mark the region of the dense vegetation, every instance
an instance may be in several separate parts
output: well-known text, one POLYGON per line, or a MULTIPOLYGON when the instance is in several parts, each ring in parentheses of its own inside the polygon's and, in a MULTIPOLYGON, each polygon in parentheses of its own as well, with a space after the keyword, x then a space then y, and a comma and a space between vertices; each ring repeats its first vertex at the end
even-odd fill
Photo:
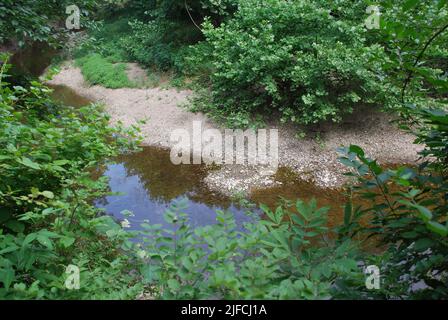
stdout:
MULTIPOLYGON (((87 33, 71 51, 88 81, 113 88, 134 86, 125 75, 123 62, 140 62, 153 72, 171 71, 179 79, 192 78, 198 94, 192 106, 232 126, 249 127, 267 118, 304 125, 340 120, 361 105, 401 114, 400 126, 416 135, 416 142, 425 145, 418 168, 384 169, 355 145, 340 149, 340 160, 356 181, 347 186, 348 202, 344 209, 344 223, 332 229, 327 228, 327 208, 320 208, 315 202, 283 201, 275 211, 262 205, 266 218, 237 229, 232 214, 217 212, 217 225, 191 229, 180 204, 166 212, 166 219, 174 227, 163 231, 160 226, 144 224, 142 232, 128 232, 109 216, 103 216, 91 201, 107 193, 105 178, 94 180, 90 171, 120 153, 135 150, 138 144, 138 128, 109 127, 107 117, 98 105, 77 109, 57 105, 49 97, 49 90, 36 80, 17 87, 8 76, 7 56, 1 57, 0 88, 0 298, 112 299, 132 299, 143 292, 157 298, 244 298, 307 299, 341 298, 448 299, 448 177, 447 48, 448 10, 447 1, 380 1, 382 16, 380 30, 368 30, 364 26, 368 1, 203 0, 199 1, 165 0, 159 1, 83 1, 82 6, 92 16, 105 19, 83 25, 87 33), (371 263, 380 267, 382 277, 381 290, 366 290, 363 268, 371 263), (66 266, 72 264, 81 267, 81 290, 66 290, 66 266), (384 249, 374 255, 363 250, 372 240, 384 249), (142 243, 130 241, 137 236, 142 236, 142 243)), ((56 42, 62 38, 57 26, 64 14, 65 1, 6 1, 0 5, 0 43, 30 41, 56 42)))
MULTIPOLYGON (((72 2, 67 0, 55 1, 14 0, 13 0, 3 0, 0 4, 0 30, 2 30, 0 37, 0 43, 17 42, 18 46, 22 46, 29 41, 37 41, 48 42, 54 45, 58 44, 58 39, 65 30, 60 26, 65 25, 66 11, 66 7, 73 4, 72 2)), ((105 4, 105 1, 86 0, 77 1, 77 5, 82 8, 82 15, 88 15, 92 8, 96 8, 101 4, 105 4)))

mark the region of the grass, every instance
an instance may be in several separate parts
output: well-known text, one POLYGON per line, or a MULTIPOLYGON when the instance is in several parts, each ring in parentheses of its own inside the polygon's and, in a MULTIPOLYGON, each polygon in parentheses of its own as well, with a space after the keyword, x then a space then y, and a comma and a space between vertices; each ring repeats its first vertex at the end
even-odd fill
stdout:
POLYGON ((129 79, 126 73, 126 64, 122 63, 114 64, 97 54, 91 54, 76 60, 76 64, 81 70, 86 81, 93 85, 101 85, 107 88, 116 89, 116 88, 135 87, 136 85, 131 81, 129 79))
POLYGON ((125 62, 143 62, 132 58, 129 55, 123 41, 132 30, 128 22, 130 18, 125 17, 112 21, 108 21, 96 29, 90 31, 90 37, 74 50, 72 54, 86 81, 91 84, 95 84, 114 89, 127 87, 152 88, 159 87, 164 88, 191 89, 191 84, 173 70, 165 71, 160 70, 157 66, 147 67, 147 75, 142 79, 136 79, 127 76, 125 62))

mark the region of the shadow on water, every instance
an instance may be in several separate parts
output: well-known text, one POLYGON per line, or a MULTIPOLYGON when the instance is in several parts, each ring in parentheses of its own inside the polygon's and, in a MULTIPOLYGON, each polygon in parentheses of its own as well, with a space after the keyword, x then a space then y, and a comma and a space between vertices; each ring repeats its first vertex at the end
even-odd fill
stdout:
POLYGON ((61 104, 78 108, 89 105, 94 102, 89 99, 80 95, 75 91, 69 87, 62 85, 51 85, 47 84, 47 87, 51 88, 54 91, 50 95, 53 100, 54 101, 61 104))
POLYGON ((103 174, 109 178, 109 185, 112 192, 118 192, 122 194, 109 196, 96 201, 96 205, 120 220, 125 219, 121 212, 125 210, 131 211, 136 216, 128 218, 133 229, 138 229, 140 224, 147 220, 152 224, 161 224, 167 226, 164 217, 165 211, 172 205, 182 200, 186 200, 187 208, 181 211, 187 214, 192 226, 202 226, 216 223, 216 210, 226 210, 233 213, 238 224, 253 220, 240 205, 229 198, 210 191, 202 182, 207 173, 205 166, 199 165, 173 165, 170 160, 169 151, 154 147, 144 147, 142 152, 122 156, 116 159, 116 164, 108 165, 103 174))
MULTIPOLYGON (((96 206, 104 209, 106 213, 112 215, 120 221, 126 217, 121 213, 127 209, 136 216, 128 218, 133 229, 138 229, 140 224, 147 220, 152 224, 162 224, 167 226, 164 220, 164 213, 171 205, 185 199, 188 207, 183 211, 188 215, 192 226, 202 226, 216 223, 216 210, 226 210, 232 212, 239 227, 245 222, 251 222, 254 217, 247 214, 248 209, 241 206, 238 201, 209 190, 203 181, 207 173, 207 167, 200 165, 175 165, 171 163, 168 150, 152 147, 144 147, 142 152, 121 156, 116 159, 116 164, 109 165, 100 174, 108 176, 110 191, 121 194, 108 196, 95 202, 96 206)), ((281 168, 275 179, 284 183, 280 186, 271 188, 255 190, 250 197, 251 201, 257 204, 263 203, 274 209, 278 204, 281 197, 293 200, 300 198, 304 200, 317 199, 319 206, 331 206, 329 226, 337 225, 342 219, 342 206, 345 200, 344 196, 337 190, 323 190, 294 176, 289 170, 281 168)), ((255 216, 259 214, 261 210, 254 210, 255 216)))
MULTIPOLYGON (((12 55, 9 62, 12 66, 10 72, 13 82, 19 84, 23 82, 26 83, 30 79, 35 79, 41 76, 50 65, 59 52, 59 51, 45 43, 39 42, 35 42, 18 51, 12 55)), ((63 85, 51 85, 47 84, 46 86, 54 90, 51 94, 51 96, 54 101, 63 105, 75 107, 80 107, 88 105, 93 102, 87 98, 80 95, 70 88, 63 85)))
POLYGON ((41 42, 35 42, 20 50, 13 55, 10 60, 9 63, 13 65, 13 66, 10 72, 13 76, 26 77, 32 77, 36 78, 40 76, 51 63, 54 57, 58 54, 58 50, 49 46, 48 44, 41 42))

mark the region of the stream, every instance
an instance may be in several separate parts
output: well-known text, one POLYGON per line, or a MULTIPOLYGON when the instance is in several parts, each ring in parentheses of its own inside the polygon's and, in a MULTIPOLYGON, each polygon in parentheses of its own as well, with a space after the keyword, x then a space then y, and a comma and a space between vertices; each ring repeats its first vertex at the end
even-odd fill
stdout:
MULTIPOLYGON (((131 225, 131 229, 139 229, 141 223, 148 221, 152 224, 161 224, 167 226, 163 215, 167 209, 181 201, 186 204, 186 209, 181 211, 188 214, 191 226, 202 226, 216 223, 216 210, 232 211, 238 226, 253 219, 244 206, 240 205, 240 201, 212 192, 203 182, 209 169, 203 165, 172 165, 169 156, 169 150, 153 147, 145 146, 141 152, 123 155, 115 159, 115 163, 102 168, 98 168, 99 174, 109 178, 109 189, 113 194, 103 198, 95 200, 95 205, 114 217, 118 220, 124 220, 123 211, 128 210, 135 214, 127 218, 131 225)), ((293 200, 297 199, 308 200, 316 198, 319 206, 331 206, 329 217, 329 226, 335 225, 342 220, 342 206, 345 200, 339 190, 320 189, 311 183, 304 181, 285 168, 280 168, 275 179, 280 182, 280 185, 266 189, 253 190, 249 197, 250 201, 256 204, 263 203, 274 209, 281 197, 293 200)), ((50 64, 57 51, 38 45, 34 45, 16 54, 11 59, 16 74, 37 77, 41 75, 50 64)), ((93 102, 65 85, 48 86, 53 89, 52 98, 57 102, 68 106, 79 107, 87 105, 93 102)), ((260 210, 251 210, 257 214, 260 210)))

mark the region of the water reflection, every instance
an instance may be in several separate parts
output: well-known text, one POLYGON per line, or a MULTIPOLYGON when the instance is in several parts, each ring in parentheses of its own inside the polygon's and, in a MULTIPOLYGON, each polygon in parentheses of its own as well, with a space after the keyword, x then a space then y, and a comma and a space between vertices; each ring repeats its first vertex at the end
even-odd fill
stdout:
POLYGON ((128 218, 134 230, 146 219, 152 224, 160 224, 167 225, 164 219, 164 212, 173 204, 185 198, 189 207, 182 211, 189 215, 191 226, 202 226, 216 223, 216 210, 227 210, 233 213, 239 225, 251 221, 244 208, 233 202, 228 198, 217 194, 206 188, 202 181, 206 174, 206 167, 198 165, 185 165, 177 166, 172 164, 169 157, 169 151, 153 147, 145 147, 142 152, 121 156, 116 160, 116 164, 109 165, 103 174, 109 178, 110 191, 122 193, 121 195, 108 196, 103 199, 96 201, 96 205, 120 220, 124 218, 121 212, 128 209, 136 216, 128 218))
POLYGON ((52 100, 63 105, 78 108, 89 105, 93 102, 87 98, 78 94, 78 93, 69 87, 62 85, 54 85, 46 84, 47 88, 48 87, 54 90, 50 95, 52 100))
POLYGON ((15 53, 11 58, 10 62, 13 66, 10 71, 13 76, 17 76, 32 77, 36 78, 40 76, 51 63, 52 59, 57 55, 58 51, 57 49, 53 48, 46 43, 42 42, 35 42, 30 45, 15 53))

